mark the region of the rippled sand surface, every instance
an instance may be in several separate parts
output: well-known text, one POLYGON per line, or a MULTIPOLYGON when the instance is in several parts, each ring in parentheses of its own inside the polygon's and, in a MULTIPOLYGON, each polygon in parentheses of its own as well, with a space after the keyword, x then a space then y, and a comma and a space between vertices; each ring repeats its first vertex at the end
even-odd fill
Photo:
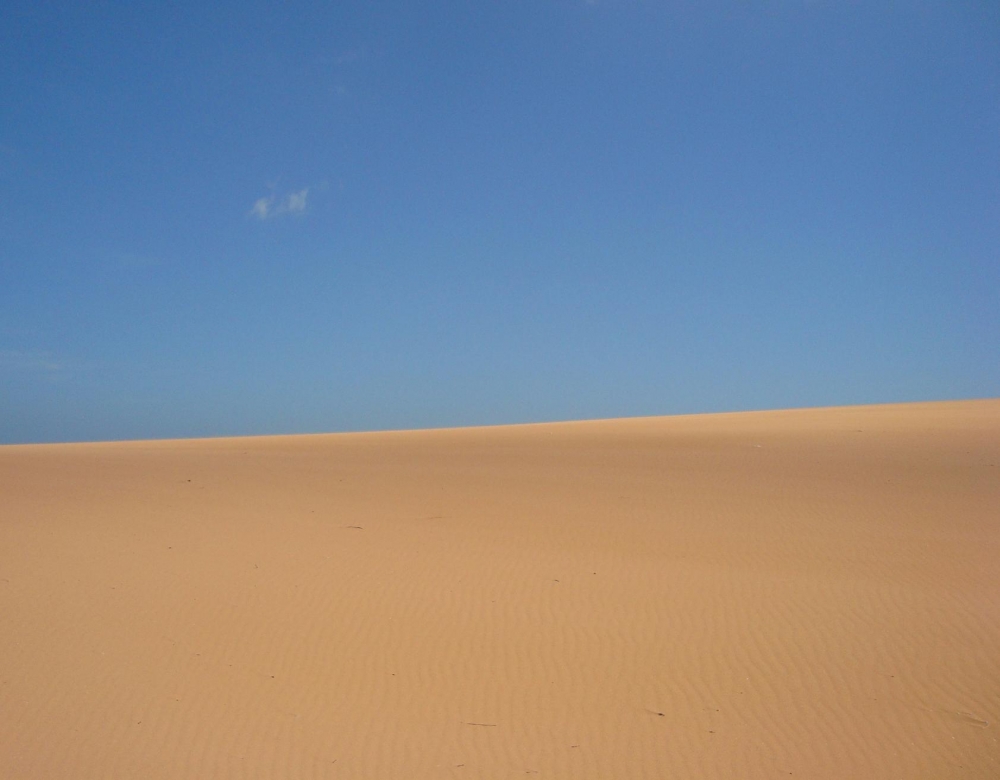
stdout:
POLYGON ((0 778, 838 778, 998 778, 1000 767, 1000 401, 990 400, 411 432, 210 440, 0 447, 0 778))

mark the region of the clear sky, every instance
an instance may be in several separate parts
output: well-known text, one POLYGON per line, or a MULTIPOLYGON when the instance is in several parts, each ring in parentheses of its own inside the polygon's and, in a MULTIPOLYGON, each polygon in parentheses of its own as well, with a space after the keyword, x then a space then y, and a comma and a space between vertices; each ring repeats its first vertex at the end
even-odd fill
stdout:
POLYGON ((0 6, 0 443, 405 428, 994 396, 1000 395, 1000 2, 840 0, 527 0, 444 2, 57 2, 6 0, 0 6))

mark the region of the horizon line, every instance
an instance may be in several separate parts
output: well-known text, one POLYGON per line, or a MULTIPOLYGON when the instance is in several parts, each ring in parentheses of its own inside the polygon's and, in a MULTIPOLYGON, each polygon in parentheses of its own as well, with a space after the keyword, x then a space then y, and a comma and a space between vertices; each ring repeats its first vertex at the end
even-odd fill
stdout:
POLYGON ((686 412, 671 414, 653 414, 627 415, 615 417, 577 418, 523 422, 406 428, 373 429, 287 433, 245 434, 210 436, 104 439, 39 442, 0 443, 0 448, 104 445, 111 444, 158 444, 190 442, 222 442, 265 439, 346 436, 364 436, 477 431, 511 428, 543 427, 676 418, 747 415, 791 412, 857 409, 884 407, 927 405, 1000 401, 1000 396, 983 397, 825 405, 815 406, 799 406, 716 411, 686 412))

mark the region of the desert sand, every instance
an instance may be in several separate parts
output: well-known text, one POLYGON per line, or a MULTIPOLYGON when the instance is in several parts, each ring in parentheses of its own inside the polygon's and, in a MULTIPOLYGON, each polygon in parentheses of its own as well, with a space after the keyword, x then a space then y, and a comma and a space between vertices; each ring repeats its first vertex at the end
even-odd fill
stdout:
POLYGON ((1000 399, 385 433, 0 447, 0 778, 14 778, 993 778, 1000 773, 1000 399))

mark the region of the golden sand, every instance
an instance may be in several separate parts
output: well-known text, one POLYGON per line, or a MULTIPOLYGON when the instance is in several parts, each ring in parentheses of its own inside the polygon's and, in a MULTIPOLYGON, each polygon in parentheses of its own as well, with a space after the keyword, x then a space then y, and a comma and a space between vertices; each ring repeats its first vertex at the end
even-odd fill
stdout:
POLYGON ((0 447, 0 778, 603 778, 999 778, 1000 758, 1000 401, 988 400, 429 431, 205 440, 0 447))

